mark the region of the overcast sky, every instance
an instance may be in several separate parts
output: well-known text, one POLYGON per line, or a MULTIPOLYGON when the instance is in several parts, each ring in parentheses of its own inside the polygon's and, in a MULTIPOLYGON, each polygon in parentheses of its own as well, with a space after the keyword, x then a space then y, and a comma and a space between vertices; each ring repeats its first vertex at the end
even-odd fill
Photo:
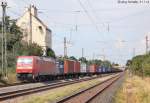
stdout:
POLYGON ((135 48, 135 53, 136 55, 145 53, 145 35, 148 35, 150 28, 150 3, 140 3, 134 4, 130 3, 124 4, 126 3, 118 3, 118 0, 6 0, 8 3, 7 15, 9 15, 13 18, 17 18, 21 16, 24 12, 26 7, 29 7, 29 4, 33 4, 37 7, 39 12, 38 16, 53 32, 53 48, 57 55, 63 55, 63 39, 65 35, 69 43, 68 46, 68 55, 70 56, 72 55, 77 57, 81 57, 81 49, 84 48, 85 52, 84 56, 89 59, 96 58, 103 58, 104 54, 108 60, 119 63, 123 64, 134 55, 133 48, 135 48))

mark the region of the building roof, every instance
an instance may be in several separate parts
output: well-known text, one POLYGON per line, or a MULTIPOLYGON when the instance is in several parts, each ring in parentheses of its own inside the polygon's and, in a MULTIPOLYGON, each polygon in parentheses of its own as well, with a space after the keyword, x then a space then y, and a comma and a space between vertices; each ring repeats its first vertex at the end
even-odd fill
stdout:
MULTIPOLYGON (((31 14, 34 18, 38 20, 46 29, 47 30, 50 32, 52 32, 51 29, 49 29, 47 25, 45 25, 43 21, 42 21, 37 17, 32 14, 31 14)), ((23 17, 26 13, 27 11, 20 17, 19 17, 17 21, 23 17)))
POLYGON ((34 17, 45 27, 46 27, 46 29, 50 32, 52 32, 51 29, 48 28, 38 17, 31 15, 34 17))

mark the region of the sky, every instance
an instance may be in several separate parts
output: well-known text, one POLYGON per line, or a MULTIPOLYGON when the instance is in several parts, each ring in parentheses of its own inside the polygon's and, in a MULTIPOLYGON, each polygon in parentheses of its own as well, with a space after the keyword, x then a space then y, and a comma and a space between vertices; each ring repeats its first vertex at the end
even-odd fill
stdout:
MULTIPOLYGON (((57 56, 58 55, 63 55, 63 40, 66 36, 68 43, 67 45, 68 49, 68 56, 74 56, 78 58, 82 56, 82 48, 84 48, 84 56, 89 59, 102 59, 109 60, 116 63, 125 64, 127 60, 132 58, 133 56, 145 53, 145 36, 148 35, 150 39, 150 1, 146 3, 118 3, 118 0, 0 0, 3 1, 8 1, 7 15, 11 16, 12 19, 16 19, 20 17, 24 13, 26 8, 31 4, 35 5, 38 9, 38 17, 52 30, 53 40, 53 48, 57 56), (104 56, 102 56, 105 55, 105 59, 104 56)), ((121 1, 127 1, 123 0, 121 1)), ((1 7, 0 10, 1 13, 1 7)))

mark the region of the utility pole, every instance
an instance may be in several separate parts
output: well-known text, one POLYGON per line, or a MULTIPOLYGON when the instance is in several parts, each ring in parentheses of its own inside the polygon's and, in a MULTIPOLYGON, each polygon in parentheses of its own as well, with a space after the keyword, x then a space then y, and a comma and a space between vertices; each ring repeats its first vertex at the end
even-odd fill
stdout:
POLYGON ((133 48, 133 57, 135 57, 135 52, 136 52, 135 48, 133 48))
POLYGON ((82 48, 82 59, 84 56, 84 48, 82 48))
POLYGON ((30 31, 29 42, 30 45, 32 42, 32 10, 31 12, 32 7, 31 4, 29 9, 30 21, 30 27, 29 25, 30 29, 29 27, 30 31))
POLYGON ((2 7, 2 17, 3 15, 2 20, 2 43, 1 47, 2 51, 1 50, 2 53, 1 60, 2 58, 1 63, 2 63, 1 66, 1 74, 3 77, 4 71, 4 47, 3 49, 4 45, 4 21, 5 23, 4 18, 4 11, 3 13, 4 9, 4 6, 3 8, 4 3, 3 1, 1 5, 2 7))
POLYGON ((2 76, 7 77, 7 39, 6 26, 6 11, 7 3, 6 2, 2 2, 1 7, 2 5, 2 76))
POLYGON ((67 41, 65 36, 64 39, 64 57, 67 57, 67 41))
POLYGON ((103 50, 103 56, 102 54, 103 57, 103 61, 105 61, 105 51, 103 47, 102 52, 103 50))
MULTIPOLYGON (((147 34, 145 38, 146 42, 146 54, 148 54, 149 50, 148 52, 149 47, 148 42, 149 41, 148 38, 147 34)), ((144 65, 143 67, 144 64, 142 62, 142 80, 144 77, 144 65)))
POLYGON ((93 61, 95 58, 95 53, 93 53, 93 61))
POLYGON ((146 38, 146 55, 148 52, 148 47, 149 49, 148 41, 148 37, 147 34, 145 40, 146 38))
POLYGON ((107 29, 109 33, 110 30, 110 26, 108 22, 108 28, 107 29))

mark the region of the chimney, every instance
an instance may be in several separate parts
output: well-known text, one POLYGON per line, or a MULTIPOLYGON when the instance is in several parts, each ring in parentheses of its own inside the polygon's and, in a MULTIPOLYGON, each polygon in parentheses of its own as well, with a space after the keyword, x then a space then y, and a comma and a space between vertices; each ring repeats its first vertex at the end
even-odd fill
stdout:
POLYGON ((33 5, 29 8, 31 8, 31 14, 36 17, 37 17, 37 8, 33 5))

